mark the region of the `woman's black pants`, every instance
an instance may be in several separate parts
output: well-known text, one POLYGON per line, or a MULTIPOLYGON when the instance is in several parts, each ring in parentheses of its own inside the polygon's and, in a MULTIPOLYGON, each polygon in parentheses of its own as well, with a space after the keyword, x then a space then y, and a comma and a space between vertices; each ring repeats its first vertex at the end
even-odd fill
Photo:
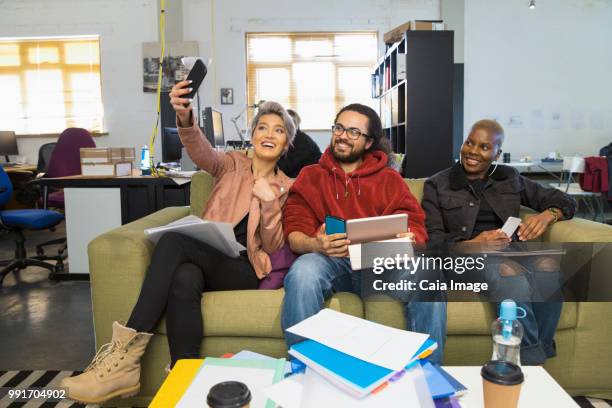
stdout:
POLYGON ((203 331, 201 304, 202 292, 209 291, 256 289, 259 282, 253 269, 246 256, 231 258, 203 243, 180 233, 170 232, 163 235, 156 246, 137 302, 126 325, 140 332, 151 333, 165 312, 166 316, 166 326, 171 357, 173 366, 178 359, 199 357, 203 331))

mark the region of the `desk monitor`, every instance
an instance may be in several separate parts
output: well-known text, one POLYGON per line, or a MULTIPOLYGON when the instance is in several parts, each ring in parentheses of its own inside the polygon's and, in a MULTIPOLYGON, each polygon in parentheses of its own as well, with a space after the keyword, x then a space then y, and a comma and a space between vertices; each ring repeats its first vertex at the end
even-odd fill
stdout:
POLYGON ((177 128, 171 127, 163 127, 162 132, 162 161, 165 163, 173 162, 177 162, 181 160, 181 151, 183 147, 179 137, 177 128))
POLYGON ((219 147, 225 147, 225 142, 224 137, 222 115, 220 112, 215 110, 210 107, 206 107, 202 112, 203 131, 212 146, 219 147))
POLYGON ((7 163, 9 162, 9 155, 19 155, 18 149, 16 135, 14 131, 0 131, 0 155, 4 155, 7 163))

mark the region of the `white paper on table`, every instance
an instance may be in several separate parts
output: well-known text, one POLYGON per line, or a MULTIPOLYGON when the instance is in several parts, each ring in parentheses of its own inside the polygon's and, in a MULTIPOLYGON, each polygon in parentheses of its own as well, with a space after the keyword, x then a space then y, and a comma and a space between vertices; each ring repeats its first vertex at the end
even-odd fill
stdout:
POLYGON ((390 382, 386 387, 375 394, 371 394, 362 399, 356 399, 333 385, 313 370, 307 369, 303 381, 301 408, 338 407, 364 408, 397 407, 434 408, 434 403, 426 385, 424 392, 419 392, 417 385, 419 377, 425 382, 423 373, 412 369, 396 382, 390 382))
MULTIPOLYGON (((275 358, 248 350, 243 350, 233 355, 230 359, 237 360, 276 360, 275 358)), ((292 370, 291 368, 291 364, 288 360, 285 364, 284 375, 290 374, 292 370)))
POLYGON ((291 333, 316 341, 334 349, 371 363, 396 371, 402 370, 412 359, 414 355, 430 335, 397 329, 329 309, 324 309, 315 315, 287 329, 291 333))
POLYGON ((226 381, 239 381, 247 385, 252 395, 252 399, 250 405, 251 408, 264 408, 268 399, 262 390, 271 385, 275 375, 275 371, 269 369, 251 368, 224 366, 216 366, 203 364, 201 368, 180 400, 176 407, 181 408, 200 408, 206 406, 206 398, 211 388, 218 383, 226 381))
POLYGON ((302 398, 304 374, 295 374, 277 383, 265 388, 262 390, 265 395, 279 406, 283 408, 300 408, 302 405, 302 398))

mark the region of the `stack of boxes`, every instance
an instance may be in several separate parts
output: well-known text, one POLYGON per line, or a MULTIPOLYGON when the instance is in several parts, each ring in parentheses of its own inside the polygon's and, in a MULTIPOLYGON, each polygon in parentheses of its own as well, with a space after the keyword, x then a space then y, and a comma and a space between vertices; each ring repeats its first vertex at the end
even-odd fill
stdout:
POLYGON ((387 44, 392 44, 398 41, 400 41, 405 31, 441 31, 446 30, 446 24, 441 20, 413 20, 405 23, 384 34, 384 42, 387 44))
POLYGON ((132 174, 132 170, 135 157, 135 148, 108 148, 80 148, 81 174, 87 176, 128 176, 132 174))

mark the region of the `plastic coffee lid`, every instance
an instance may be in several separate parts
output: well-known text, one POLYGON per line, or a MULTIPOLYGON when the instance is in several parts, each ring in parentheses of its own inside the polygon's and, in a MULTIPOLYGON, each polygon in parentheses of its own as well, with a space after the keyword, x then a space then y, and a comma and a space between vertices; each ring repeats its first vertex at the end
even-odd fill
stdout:
POLYGON ((493 383, 503 385, 512 385, 521 384, 524 380, 524 376, 520 367, 513 363, 505 361, 490 361, 485 363, 481 370, 481 376, 485 379, 493 383))
POLYGON ((228 381, 226 382, 218 383, 211 388, 207 397, 207 404, 212 408, 240 408, 251 402, 251 394, 247 386, 241 382, 233 381, 228 381))

